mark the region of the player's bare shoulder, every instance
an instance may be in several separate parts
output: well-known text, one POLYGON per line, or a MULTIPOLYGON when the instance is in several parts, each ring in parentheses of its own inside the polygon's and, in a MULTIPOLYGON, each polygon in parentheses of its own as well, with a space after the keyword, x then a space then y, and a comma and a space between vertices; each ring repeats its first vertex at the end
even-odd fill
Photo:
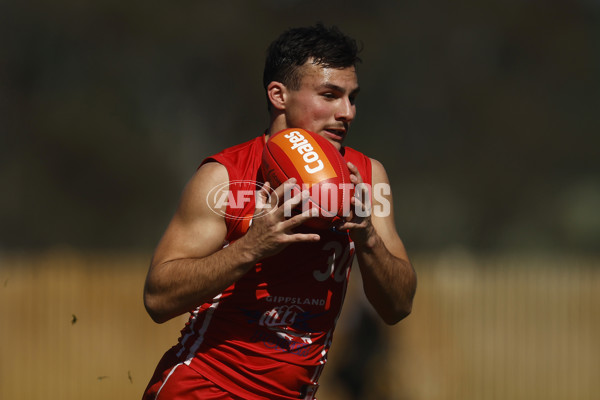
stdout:
POLYGON ((385 168, 383 164, 379 161, 373 158, 370 158, 371 163, 371 167, 372 179, 373 184, 382 183, 389 185, 389 179, 385 168))
POLYGON ((211 210, 206 200, 208 194, 214 185, 228 183, 228 174, 226 169, 223 165, 216 163, 208 163, 201 166, 191 178, 184 189, 177 209, 155 251, 152 264, 156 265, 170 260, 205 256, 217 250, 221 246, 226 234, 226 228, 224 218, 211 210))
POLYGON ((198 169, 186 185, 182 195, 178 211, 181 217, 195 218, 194 217, 216 215, 212 210, 213 209, 207 200, 214 188, 221 187, 226 191, 229 180, 229 176, 225 166, 217 162, 207 162, 198 169))

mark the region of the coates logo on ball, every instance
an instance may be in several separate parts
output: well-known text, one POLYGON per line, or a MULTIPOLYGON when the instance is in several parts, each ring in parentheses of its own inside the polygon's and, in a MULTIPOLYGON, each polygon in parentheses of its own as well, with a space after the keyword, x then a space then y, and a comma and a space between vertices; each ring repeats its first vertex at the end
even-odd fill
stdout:
POLYGON ((301 190, 310 193, 302 202, 301 210, 286 210, 288 216, 295 212, 310 211, 313 218, 305 223, 316 228, 328 228, 350 213, 350 200, 354 193, 354 186, 350 180, 350 175, 346 162, 340 153, 329 141, 317 134, 301 129, 285 129, 271 136, 264 148, 261 167, 264 178, 276 187, 290 178, 295 178, 297 186, 295 190, 285 191, 293 196, 301 190))

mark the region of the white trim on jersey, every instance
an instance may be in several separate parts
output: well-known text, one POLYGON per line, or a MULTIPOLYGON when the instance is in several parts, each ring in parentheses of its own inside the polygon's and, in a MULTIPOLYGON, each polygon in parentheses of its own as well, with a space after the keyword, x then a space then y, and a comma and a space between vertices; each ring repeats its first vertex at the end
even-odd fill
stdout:
POLYGON ((177 353, 176 356, 179 357, 182 355, 185 349, 185 344, 189 338, 193 336, 195 333, 195 325, 197 322, 197 318, 200 308, 201 307, 197 307, 192 313, 191 320, 189 327, 189 332, 182 338, 180 342, 181 348, 177 353))
POLYGON ((178 363, 173 367, 167 376, 157 392, 155 398, 155 400, 157 400, 160 393, 163 388, 166 384, 169 379, 176 369, 184 363, 178 363))
MULTIPOLYGON (((342 311, 343 307, 341 306, 334 320, 333 326, 331 330, 329 330, 324 342, 324 346, 321 353, 320 365, 316 367, 313 375, 311 381, 313 385, 312 390, 307 394, 305 399, 311 400, 314 399, 314 395, 319 387, 318 380, 326 364, 328 352, 332 344, 332 335, 342 311)), ((346 295, 351 268, 354 257, 353 253, 348 261, 346 269, 346 283, 343 287, 342 294, 342 306, 346 295)), ((354 249, 354 242, 349 242, 350 249, 354 249)))
POLYGON ((213 301, 210 307, 206 310, 206 314, 202 325, 198 332, 198 337, 192 346, 190 347, 189 352, 184 363, 189 366, 194 357, 197 350, 202 343, 204 339, 204 335, 210 324, 213 315, 215 310, 219 304, 219 300, 223 294, 221 293, 213 298, 213 301))

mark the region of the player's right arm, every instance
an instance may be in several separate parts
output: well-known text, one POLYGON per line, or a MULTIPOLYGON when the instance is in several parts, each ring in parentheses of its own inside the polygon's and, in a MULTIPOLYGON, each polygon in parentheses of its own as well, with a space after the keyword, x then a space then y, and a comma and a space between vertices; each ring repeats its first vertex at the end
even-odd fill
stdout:
MULTIPOLYGON (((226 237, 227 229, 224 218, 211 210, 207 202, 207 195, 214 186, 228 183, 228 173, 224 166, 215 162, 205 164, 197 171, 185 188, 178 207, 155 251, 146 279, 144 290, 144 303, 147 311, 154 321, 161 323, 189 311, 210 300, 239 279, 259 260, 280 251, 290 243, 301 241, 318 241, 320 236, 313 234, 296 234, 290 231, 311 216, 302 214, 289 219, 284 218, 283 205, 273 205, 274 211, 254 221, 247 234, 227 247, 222 247, 226 237)), ((296 196, 289 200, 291 207, 301 201, 300 196, 296 196)), ((283 198, 283 185, 276 189, 280 198, 283 198)), ((266 202, 265 196, 259 196, 258 201, 266 202)))

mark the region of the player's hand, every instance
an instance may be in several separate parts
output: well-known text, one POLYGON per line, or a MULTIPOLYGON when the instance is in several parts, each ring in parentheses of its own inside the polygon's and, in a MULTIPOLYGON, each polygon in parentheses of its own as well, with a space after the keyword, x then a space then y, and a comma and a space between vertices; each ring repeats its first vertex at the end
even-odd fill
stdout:
POLYGON ((347 164, 350 171, 350 180, 355 186, 354 196, 351 199, 351 208, 350 213, 343 222, 336 228, 340 230, 349 230, 351 238, 356 242, 365 242, 374 232, 374 228, 371 219, 372 209, 371 194, 367 185, 365 185, 358 169, 354 164, 348 162, 347 164))
POLYGON ((294 177, 281 184, 270 196, 271 188, 268 181, 262 189, 257 192, 254 218, 250 227, 244 238, 250 244, 256 258, 261 259, 276 254, 292 243, 303 242, 315 242, 320 240, 320 235, 313 233, 297 233, 292 231, 312 217, 309 209, 300 214, 289 217, 291 211, 309 196, 308 191, 299 191, 294 177))

